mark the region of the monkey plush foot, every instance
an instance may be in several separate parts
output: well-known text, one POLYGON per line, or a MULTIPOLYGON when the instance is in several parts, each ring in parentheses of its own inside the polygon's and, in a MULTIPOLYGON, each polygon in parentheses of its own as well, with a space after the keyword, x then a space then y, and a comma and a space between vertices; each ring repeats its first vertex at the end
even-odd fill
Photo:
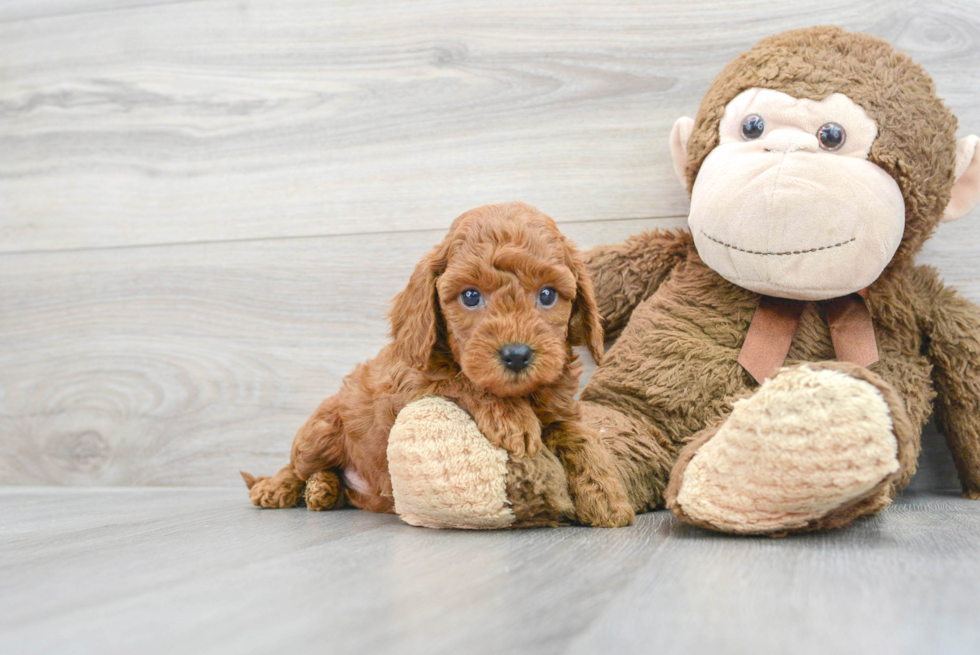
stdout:
POLYGON ((401 411, 390 433, 387 454, 396 512, 408 524, 433 528, 492 529, 558 525, 572 522, 574 512, 564 471, 558 458, 546 448, 539 450, 534 457, 509 457, 507 452, 491 445, 468 414, 453 402, 439 398, 425 398, 409 405, 401 411))
POLYGON ((895 480, 908 471, 910 425, 903 406, 892 389, 877 376, 855 365, 832 362, 782 370, 775 378, 766 381, 753 396, 736 402, 729 417, 720 425, 704 430, 681 453, 671 475, 666 504, 684 522, 715 530, 743 534, 774 534, 844 526, 858 516, 878 511, 890 504, 895 480))

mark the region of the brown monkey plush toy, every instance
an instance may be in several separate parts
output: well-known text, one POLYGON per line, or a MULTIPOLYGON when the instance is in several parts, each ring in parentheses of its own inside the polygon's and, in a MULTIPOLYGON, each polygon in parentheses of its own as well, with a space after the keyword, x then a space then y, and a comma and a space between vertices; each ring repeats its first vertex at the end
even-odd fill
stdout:
POLYGON ((790 31, 764 40, 726 66, 709 89, 696 118, 676 121, 670 142, 676 171, 691 193, 690 232, 652 232, 588 253, 588 262, 608 336, 620 335, 582 395, 582 415, 614 451, 637 512, 666 504, 682 521, 722 532, 772 534, 838 527, 886 507, 915 471, 922 427, 935 407, 967 496, 980 500, 980 310, 941 283, 936 271, 912 261, 937 224, 964 216, 980 201, 980 157, 976 135, 955 141, 956 120, 938 98, 928 73, 882 40, 829 27, 790 31))
POLYGON ((915 472, 922 427, 935 407, 967 496, 980 500, 980 310, 941 282, 935 270, 914 264, 914 257, 939 223, 965 216, 980 200, 980 140, 974 135, 956 141, 956 120, 938 98, 928 73, 882 40, 830 27, 791 31, 764 40, 732 61, 713 82, 695 120, 680 118, 670 136, 676 171, 691 192, 690 232, 652 231, 585 255, 608 338, 617 338, 581 395, 580 416, 607 446, 636 513, 667 506, 684 522, 720 531, 745 534, 776 534, 839 527, 885 508, 915 472))

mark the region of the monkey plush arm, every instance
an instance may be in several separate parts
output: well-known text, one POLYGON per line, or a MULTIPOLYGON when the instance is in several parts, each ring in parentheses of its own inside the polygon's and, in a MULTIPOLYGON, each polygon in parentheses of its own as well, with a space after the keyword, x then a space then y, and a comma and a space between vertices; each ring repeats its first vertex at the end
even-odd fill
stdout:
POLYGON ((936 404, 938 421, 954 458, 965 496, 980 500, 980 308, 959 295, 955 290, 943 287, 937 279, 932 282, 931 310, 927 316, 926 333, 929 345, 929 356, 933 365, 933 377, 938 393, 936 404))
POLYGON ((633 310, 644 300, 653 294, 666 278, 670 272, 693 248, 693 242, 689 233, 682 231, 653 230, 630 237, 622 244, 598 246, 584 254, 586 269, 594 284, 599 312, 602 317, 606 340, 614 339, 625 326, 633 310))

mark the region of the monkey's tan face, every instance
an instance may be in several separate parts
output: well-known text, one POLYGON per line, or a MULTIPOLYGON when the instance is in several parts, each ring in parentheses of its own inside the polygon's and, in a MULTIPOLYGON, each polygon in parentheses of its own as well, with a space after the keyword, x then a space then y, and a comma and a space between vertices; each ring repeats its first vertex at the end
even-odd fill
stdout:
POLYGON ((757 292, 778 297, 817 300, 841 296, 865 288, 879 276, 900 246, 905 224, 905 204, 899 187, 887 173, 866 158, 877 135, 877 126, 861 107, 840 93, 819 102, 795 98, 774 90, 749 89, 728 103, 720 127, 720 143, 704 160, 693 187, 689 222, 699 254, 705 263, 729 281, 757 292))

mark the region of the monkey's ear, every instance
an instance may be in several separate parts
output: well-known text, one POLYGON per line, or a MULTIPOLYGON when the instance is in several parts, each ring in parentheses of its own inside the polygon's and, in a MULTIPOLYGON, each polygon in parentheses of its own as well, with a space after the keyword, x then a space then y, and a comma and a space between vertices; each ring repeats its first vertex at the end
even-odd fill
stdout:
POLYGON ((670 141, 671 154, 675 173, 684 188, 687 189, 687 147, 688 141, 692 133, 694 125, 694 119, 686 116, 682 116, 674 124, 671 132, 670 141))
POLYGON ((948 222, 956 220, 971 212, 980 202, 980 137, 972 135, 960 139, 957 144, 955 171, 955 180, 951 193, 951 197, 942 218, 942 222, 948 222))

